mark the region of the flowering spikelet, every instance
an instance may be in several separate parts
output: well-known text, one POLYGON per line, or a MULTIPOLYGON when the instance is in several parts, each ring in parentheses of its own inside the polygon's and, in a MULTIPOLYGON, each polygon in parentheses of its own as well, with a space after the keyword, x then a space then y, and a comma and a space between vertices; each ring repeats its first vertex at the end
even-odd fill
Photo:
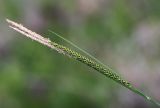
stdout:
POLYGON ((124 80, 111 69, 100 64, 95 61, 92 60, 86 57, 75 51, 71 50, 71 49, 64 46, 56 43, 54 42, 53 42, 47 38, 45 38, 38 34, 26 28, 22 25, 12 21, 8 19, 5 20, 9 23, 9 27, 28 37, 46 46, 50 47, 50 48, 55 50, 58 51, 58 52, 68 56, 71 58, 75 59, 85 64, 94 69, 103 74, 109 78, 117 82, 127 88, 139 95, 143 97, 153 103, 158 106, 160 106, 160 104, 148 96, 144 94, 134 87, 128 82, 124 80))

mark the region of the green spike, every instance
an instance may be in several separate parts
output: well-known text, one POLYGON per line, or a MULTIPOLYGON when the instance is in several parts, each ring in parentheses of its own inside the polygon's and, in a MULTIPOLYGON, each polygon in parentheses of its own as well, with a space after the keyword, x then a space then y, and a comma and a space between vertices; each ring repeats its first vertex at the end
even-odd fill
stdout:
POLYGON ((147 100, 158 106, 160 106, 160 103, 157 102, 150 97, 146 95, 134 87, 133 88, 132 84, 127 81, 124 80, 111 69, 107 66, 105 65, 93 56, 92 55, 88 53, 84 50, 80 48, 76 45, 70 41, 66 39, 58 34, 50 30, 49 31, 65 41, 70 44, 84 53, 92 59, 94 60, 94 61, 93 61, 82 55, 68 48, 58 44, 57 45, 58 48, 63 50, 63 51, 68 53, 71 56, 81 62, 89 66, 90 67, 94 68, 94 69, 103 74, 109 78, 115 81, 125 87, 137 94, 141 96, 147 100), (94 62, 95 60, 96 62, 94 62))
POLYGON ((57 43, 53 42, 50 40, 41 36, 42 35, 37 34, 34 32, 26 28, 22 25, 12 21, 8 19, 5 20, 9 23, 9 27, 26 36, 44 45, 57 51, 62 54, 69 56, 69 57, 77 60, 94 69, 103 74, 107 77, 111 79, 125 87, 132 91, 141 96, 147 100, 160 107, 160 103, 154 100, 150 97, 141 92, 136 88, 132 86, 132 84, 122 78, 118 75, 111 69, 108 67, 107 67, 97 59, 91 55, 75 45, 71 43, 71 42, 64 38, 68 42, 75 47, 76 47, 83 52, 88 55, 91 59, 88 59, 90 58, 84 56, 77 52, 57 43))

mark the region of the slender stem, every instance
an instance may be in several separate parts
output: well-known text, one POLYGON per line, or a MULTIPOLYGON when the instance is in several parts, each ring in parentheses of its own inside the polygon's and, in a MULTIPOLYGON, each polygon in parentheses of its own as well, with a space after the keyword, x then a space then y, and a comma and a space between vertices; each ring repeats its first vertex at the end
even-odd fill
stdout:
POLYGON ((160 104, 152 99, 152 98, 144 94, 134 87, 133 88, 132 84, 127 81, 123 79, 118 75, 111 69, 107 67, 106 67, 97 61, 98 60, 93 58, 95 57, 90 57, 95 60, 92 60, 86 57, 75 51, 71 50, 71 49, 57 43, 53 42, 47 38, 45 38, 38 34, 26 28, 20 24, 18 24, 12 21, 7 19, 8 24, 9 22, 9 27, 10 27, 15 30, 24 35, 38 42, 55 50, 62 54, 66 55, 71 58, 75 59, 96 70, 104 75, 109 78, 120 84, 125 87, 139 95, 143 97, 147 100, 158 106, 160 106, 160 104))

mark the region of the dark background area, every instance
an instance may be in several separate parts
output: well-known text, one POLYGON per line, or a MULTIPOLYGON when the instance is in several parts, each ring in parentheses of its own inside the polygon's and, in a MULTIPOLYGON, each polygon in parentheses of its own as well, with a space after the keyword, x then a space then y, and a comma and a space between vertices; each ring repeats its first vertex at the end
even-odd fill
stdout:
POLYGON ((0 108, 157 108, 136 94, 117 84, 116 83, 83 64, 59 54, 55 51, 53 51, 48 48, 37 43, 10 29, 5 21, 6 18, 21 23, 32 30, 54 41, 67 46, 76 50, 75 48, 63 41, 47 30, 52 30, 71 41, 97 58, 114 69, 120 75, 142 91, 155 99, 160 101, 160 18, 160 0, 0 0, 0 108))

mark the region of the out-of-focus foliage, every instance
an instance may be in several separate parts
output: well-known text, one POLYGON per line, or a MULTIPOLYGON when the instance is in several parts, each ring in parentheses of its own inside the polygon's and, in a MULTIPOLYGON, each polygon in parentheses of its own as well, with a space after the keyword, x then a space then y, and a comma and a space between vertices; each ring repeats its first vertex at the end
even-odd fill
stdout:
POLYGON ((156 0, 1 0, 0 3, 0 60, 0 108, 75 108, 138 108, 142 107, 144 108, 155 107, 143 100, 142 98, 109 80, 95 71, 71 59, 69 59, 35 42, 30 40, 15 32, 9 29, 5 22, 5 18, 8 18, 24 24, 24 25, 33 30, 62 44, 67 44, 47 31, 50 29, 60 34, 75 43, 81 48, 86 50, 96 57, 116 70, 126 79, 130 81, 134 85, 153 97, 160 100, 160 84, 159 86, 160 78, 160 55, 159 45, 160 41, 160 18, 159 14, 160 8, 160 1, 156 0))

